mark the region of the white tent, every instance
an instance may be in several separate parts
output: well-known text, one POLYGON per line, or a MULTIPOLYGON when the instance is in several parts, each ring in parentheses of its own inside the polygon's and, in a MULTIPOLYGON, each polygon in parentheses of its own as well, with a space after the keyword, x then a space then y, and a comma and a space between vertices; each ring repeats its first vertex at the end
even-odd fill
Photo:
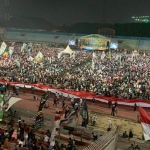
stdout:
POLYGON ((68 45, 65 50, 61 51, 61 53, 66 53, 72 55, 74 53, 76 53, 70 49, 69 45, 68 45))

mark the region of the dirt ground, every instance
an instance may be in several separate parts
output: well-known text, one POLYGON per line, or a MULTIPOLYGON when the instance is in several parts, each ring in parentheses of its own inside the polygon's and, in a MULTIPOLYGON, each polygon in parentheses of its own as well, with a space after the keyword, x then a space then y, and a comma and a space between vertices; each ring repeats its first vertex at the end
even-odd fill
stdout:
MULTIPOLYGON (((105 131, 107 131, 108 125, 108 119, 110 118, 112 123, 112 127, 118 125, 120 126, 119 133, 119 135, 122 135, 124 131, 128 131, 126 132, 128 133, 130 129, 132 130, 134 137, 142 139, 143 132, 142 131, 142 127, 140 123, 135 122, 132 120, 124 119, 122 118, 112 117, 109 115, 105 115, 99 114, 97 113, 97 119, 96 126, 97 127, 105 131)), ((96 113, 93 113, 91 111, 90 116, 93 116, 95 114, 96 114, 96 113)))

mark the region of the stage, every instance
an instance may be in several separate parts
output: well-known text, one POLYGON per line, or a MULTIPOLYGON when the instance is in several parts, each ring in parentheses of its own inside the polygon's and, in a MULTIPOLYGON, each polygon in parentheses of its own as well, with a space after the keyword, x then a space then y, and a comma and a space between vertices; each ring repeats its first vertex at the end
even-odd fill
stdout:
POLYGON ((110 39, 104 36, 96 34, 91 34, 93 35, 84 36, 79 38, 78 43, 78 47, 80 47, 80 49, 89 50, 104 50, 109 49, 109 47, 110 39))

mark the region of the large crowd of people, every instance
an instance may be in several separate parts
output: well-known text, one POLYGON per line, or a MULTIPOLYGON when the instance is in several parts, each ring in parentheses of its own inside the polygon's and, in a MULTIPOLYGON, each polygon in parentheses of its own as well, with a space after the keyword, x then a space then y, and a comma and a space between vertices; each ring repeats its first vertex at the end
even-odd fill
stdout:
MULTIPOLYGON (((75 55, 73 58, 71 55, 65 54, 61 55, 61 57, 58 57, 60 53, 61 49, 44 44, 32 44, 32 46, 27 46, 23 51, 21 50, 22 44, 18 43, 13 44, 14 49, 13 54, 9 56, 4 58, 2 54, 0 57, 0 79, 5 80, 12 82, 18 82, 25 83, 34 84, 38 83, 57 87, 58 88, 70 90, 75 91, 84 91, 93 93, 97 95, 127 99, 139 99, 150 100, 150 72, 149 68, 150 64, 150 56, 145 54, 140 54, 136 52, 127 52, 126 50, 106 52, 75 51, 75 55), (42 62, 38 62, 33 58, 35 58, 39 51, 43 54, 42 62)), ((25 120, 19 120, 18 128, 17 129, 10 123, 9 129, 5 131, 1 131, 0 138, 1 144, 0 149, 8 149, 12 147, 11 143, 15 143, 16 149, 21 149, 24 147, 31 149, 49 149, 47 150, 56 149, 64 150, 67 149, 74 150, 76 149, 74 141, 70 138, 68 143, 69 144, 65 145, 56 139, 55 144, 52 148, 50 145, 51 132, 48 130, 45 132, 40 133, 40 137, 36 138, 35 132, 23 121, 25 120)), ((77 103, 72 96, 71 103, 76 112, 82 105, 82 99, 81 97, 77 103)), ((112 115, 117 114, 117 107, 113 104, 112 111, 112 115)), ((95 115, 91 120, 93 126, 95 125, 97 118, 95 115)), ((58 106, 57 105, 58 97, 56 92, 56 96, 54 99, 54 105, 58 106)), ((62 106, 66 105, 65 104, 62 97, 62 106)), ((95 99, 93 96, 92 102, 94 105, 95 99)), ((17 90, 13 89, 16 94, 17 96, 17 90)), ((59 114, 61 112, 57 111, 55 112, 59 114)))
POLYGON ((74 139, 70 138, 69 137, 69 141, 64 144, 65 143, 62 143, 60 139, 55 138, 55 143, 52 147, 49 141, 51 137, 51 131, 49 130, 36 132, 29 126, 25 123, 25 121, 20 118, 18 121, 18 127, 14 126, 11 122, 9 123, 8 124, 8 129, 6 130, 0 129, 0 149, 3 150, 11 150, 9 149, 16 150, 28 150, 26 149, 33 150, 76 150, 76 147, 74 139))
POLYGON ((56 87, 66 89, 77 91, 85 91, 94 93, 98 95, 111 96, 117 97, 125 99, 144 99, 149 100, 150 98, 149 87, 150 89, 150 72, 149 68, 150 64, 150 57, 147 55, 139 54, 135 53, 133 56, 133 52, 128 53, 125 51, 114 51, 110 53, 105 53, 105 56, 101 59, 103 54, 99 53, 96 57, 96 63, 94 63, 94 67, 92 67, 92 53, 85 51, 75 51, 75 58, 70 57, 70 55, 63 54, 59 59, 58 56, 60 49, 55 48, 48 45, 42 44, 33 45, 29 52, 28 48, 21 53, 21 48, 22 44, 16 42, 14 46, 14 51, 10 59, 5 59, 1 56, 0 65, 0 78, 10 81, 16 81, 26 83, 39 83, 58 86, 56 87), (39 63, 33 60, 29 60, 30 57, 35 58, 38 52, 39 50, 43 55, 43 59, 41 63, 39 63), (21 64, 17 66, 16 60, 21 64))
POLYGON ((14 51, 12 55, 11 54, 11 59, 3 59, 3 57, 1 57, 0 64, 0 74, 1 78, 11 81, 15 81, 27 83, 40 83, 49 84, 54 82, 53 79, 54 76, 58 76, 63 72, 70 71, 72 68, 81 64, 90 58, 92 56, 88 53, 84 52, 76 52, 76 57, 75 59, 71 59, 69 55, 62 55, 62 57, 58 59, 58 54, 61 50, 47 45, 33 45, 29 52, 28 48, 21 52, 21 50, 22 44, 16 43, 14 46, 14 51), (43 54, 43 56, 42 63, 39 63, 33 60, 36 56, 39 51, 43 54))

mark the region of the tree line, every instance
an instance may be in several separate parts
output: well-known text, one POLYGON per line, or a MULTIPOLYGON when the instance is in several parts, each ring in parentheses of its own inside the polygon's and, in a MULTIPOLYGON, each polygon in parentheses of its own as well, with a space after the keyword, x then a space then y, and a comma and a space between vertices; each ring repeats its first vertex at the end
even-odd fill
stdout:
POLYGON ((85 22, 83 23, 76 23, 68 26, 65 24, 64 24, 58 28, 62 32, 76 33, 89 34, 96 34, 98 33, 98 29, 104 28, 108 28, 116 30, 115 31, 115 35, 118 36, 128 36, 145 37, 150 37, 150 23, 124 23, 108 24, 92 23, 85 22))

